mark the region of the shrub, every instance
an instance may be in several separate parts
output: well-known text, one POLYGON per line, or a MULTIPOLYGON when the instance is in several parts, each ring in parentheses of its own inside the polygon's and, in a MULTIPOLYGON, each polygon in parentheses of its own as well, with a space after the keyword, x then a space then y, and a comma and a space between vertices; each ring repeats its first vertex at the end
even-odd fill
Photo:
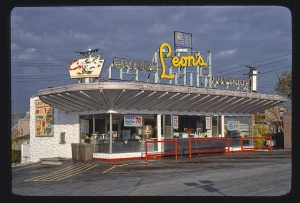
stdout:
POLYGON ((12 157, 12 163, 20 163, 21 161, 21 150, 12 150, 11 159, 12 157))
POLYGON ((261 147, 265 145, 266 139, 255 139, 254 142, 254 146, 257 147, 261 147))
MULTIPOLYGON (((262 136, 267 135, 269 131, 268 130, 268 125, 264 124, 255 124, 254 129, 255 136, 262 136)), ((255 139, 254 142, 255 147, 260 147, 265 145, 266 139, 255 139)))

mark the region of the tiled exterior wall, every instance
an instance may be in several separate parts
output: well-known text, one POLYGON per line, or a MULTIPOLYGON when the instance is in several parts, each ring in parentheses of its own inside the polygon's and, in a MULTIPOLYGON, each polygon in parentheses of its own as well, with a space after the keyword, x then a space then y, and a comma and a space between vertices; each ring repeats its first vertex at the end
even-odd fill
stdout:
POLYGON ((72 154, 71 143, 79 143, 79 128, 80 130, 79 117, 78 112, 65 112, 54 108, 54 136, 50 137, 35 137, 35 103, 34 101, 38 99, 38 97, 34 97, 30 99, 30 161, 34 162, 38 161, 42 158, 62 157, 63 158, 71 158, 72 154), (65 132, 65 139, 66 143, 60 145, 60 136, 61 132, 65 132))
POLYGON ((291 132, 292 119, 291 115, 284 115, 283 118, 284 135, 284 149, 291 149, 292 147, 292 130, 291 132))

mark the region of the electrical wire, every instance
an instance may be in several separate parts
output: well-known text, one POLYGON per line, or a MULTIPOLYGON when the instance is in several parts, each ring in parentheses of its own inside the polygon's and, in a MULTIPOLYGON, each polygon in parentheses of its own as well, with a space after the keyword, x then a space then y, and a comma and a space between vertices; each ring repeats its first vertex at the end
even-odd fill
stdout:
POLYGON ((260 75, 261 75, 273 72, 278 70, 290 68, 293 66, 288 66, 286 67, 282 67, 272 70, 264 72, 261 72, 260 75))
POLYGON ((241 67, 244 67, 251 64, 257 64, 268 61, 284 57, 291 55, 292 54, 287 54, 273 58, 267 59, 261 61, 253 62, 255 63, 250 63, 242 65, 237 66, 223 70, 215 73, 215 74, 219 74, 227 72, 230 72, 237 69, 241 67))

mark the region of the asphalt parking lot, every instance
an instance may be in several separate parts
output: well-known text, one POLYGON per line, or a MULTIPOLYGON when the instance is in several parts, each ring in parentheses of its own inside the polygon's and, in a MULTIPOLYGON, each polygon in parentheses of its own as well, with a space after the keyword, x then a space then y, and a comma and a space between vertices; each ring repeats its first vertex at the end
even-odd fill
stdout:
POLYGON ((194 155, 190 161, 187 156, 179 157, 177 161, 172 157, 150 159, 148 163, 142 160, 111 162, 98 161, 76 162, 69 159, 61 161, 62 165, 51 165, 38 163, 22 166, 12 168, 12 193, 16 195, 35 196, 280 196, 289 193, 291 186, 292 165, 291 164, 291 151, 279 150, 273 150, 272 152, 264 151, 258 152, 223 154, 204 154, 194 155))

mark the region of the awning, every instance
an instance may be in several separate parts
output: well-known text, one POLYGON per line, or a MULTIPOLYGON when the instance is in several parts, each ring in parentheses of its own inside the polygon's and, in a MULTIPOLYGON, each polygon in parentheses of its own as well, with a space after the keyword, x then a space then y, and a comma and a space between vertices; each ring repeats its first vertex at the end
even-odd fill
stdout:
POLYGON ((252 114, 275 106, 285 101, 284 97, 277 95, 255 93, 226 90, 212 89, 184 86, 179 86, 160 84, 114 81, 90 83, 83 83, 39 90, 38 95, 42 101, 58 109, 69 112, 74 111, 80 112, 101 111, 132 112, 143 112, 169 114, 247 114, 252 114))

